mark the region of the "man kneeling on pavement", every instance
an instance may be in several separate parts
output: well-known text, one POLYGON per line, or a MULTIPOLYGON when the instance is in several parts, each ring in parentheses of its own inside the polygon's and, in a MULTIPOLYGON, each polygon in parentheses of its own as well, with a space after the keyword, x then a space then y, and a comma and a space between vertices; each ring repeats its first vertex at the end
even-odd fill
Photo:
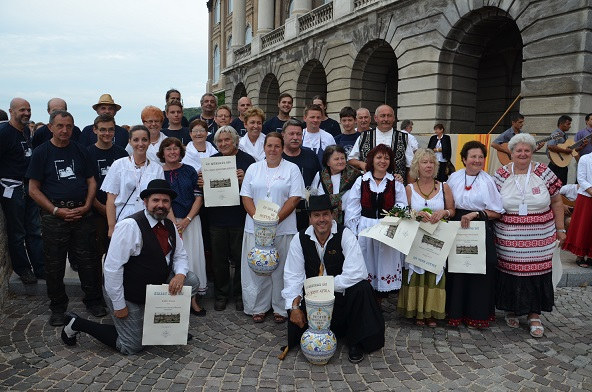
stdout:
POLYGON ((349 229, 337 224, 333 219, 331 201, 327 194, 319 196, 310 196, 308 209, 310 224, 308 228, 299 232, 292 240, 286 262, 284 273, 284 287, 282 294, 289 314, 288 333, 288 348, 299 345, 300 339, 306 328, 306 305, 303 296, 303 287, 305 279, 321 275, 334 276, 335 300, 330 328, 338 338, 345 337, 349 350, 348 358, 350 362, 357 363, 363 360, 365 352, 371 352, 384 347, 385 323, 382 313, 375 300, 372 288, 367 279, 368 275, 363 256, 356 237, 349 229))
POLYGON ((138 212, 119 222, 115 227, 104 264, 104 289, 106 301, 115 325, 101 324, 84 319, 73 313, 66 313, 66 324, 61 333, 62 340, 68 345, 75 345, 78 332, 84 332, 94 337, 101 342, 126 354, 134 354, 142 350, 142 337, 146 284, 168 284, 168 290, 171 295, 178 295, 185 284, 192 287, 191 311, 195 314, 197 305, 195 299, 199 285, 197 276, 188 269, 188 258, 181 239, 172 221, 166 218, 171 206, 172 201, 177 195, 165 179, 155 179, 139 195, 144 200, 145 210, 138 212))

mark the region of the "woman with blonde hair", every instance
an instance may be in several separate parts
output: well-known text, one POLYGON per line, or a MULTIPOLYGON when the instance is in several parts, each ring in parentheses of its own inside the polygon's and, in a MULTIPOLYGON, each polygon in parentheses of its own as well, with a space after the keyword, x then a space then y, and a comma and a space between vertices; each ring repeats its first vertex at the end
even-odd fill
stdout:
MULTIPOLYGON (((415 152, 410 169, 410 176, 416 181, 406 186, 406 190, 408 202, 412 209, 417 211, 423 222, 436 223, 443 219, 454 218, 455 210, 452 192, 447 184, 436 180, 439 163, 434 152, 430 149, 420 148, 415 152)), ((403 274, 403 283, 399 294, 397 308, 399 313, 407 318, 415 318, 416 325, 434 327, 438 326, 436 320, 443 320, 446 315, 445 311, 446 297, 446 277, 443 269, 437 274, 426 271, 421 268, 406 262, 403 274)))

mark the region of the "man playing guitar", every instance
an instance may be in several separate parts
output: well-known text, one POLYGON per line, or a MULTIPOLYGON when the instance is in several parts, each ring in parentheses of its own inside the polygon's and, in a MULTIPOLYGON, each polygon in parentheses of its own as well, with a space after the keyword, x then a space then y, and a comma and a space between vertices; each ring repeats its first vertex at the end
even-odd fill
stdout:
MULTIPOLYGON (((559 117, 557 124, 558 128, 550 135, 558 135, 561 137, 550 140, 547 144, 547 156, 551 159, 550 152, 571 155, 573 150, 563 145, 567 140, 567 133, 571 127, 572 120, 571 116, 563 115, 559 117)), ((564 185, 567 184, 568 170, 568 166, 561 166, 550 160, 549 167, 562 182, 564 185)))

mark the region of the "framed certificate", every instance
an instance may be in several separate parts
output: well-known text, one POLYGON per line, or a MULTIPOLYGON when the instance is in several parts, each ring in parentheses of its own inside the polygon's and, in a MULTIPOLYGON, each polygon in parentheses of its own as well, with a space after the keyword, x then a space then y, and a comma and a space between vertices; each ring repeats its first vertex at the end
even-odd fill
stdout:
POLYGON ((189 325, 189 321, 191 294, 191 286, 184 286, 182 292, 177 295, 170 295, 168 289, 168 284, 161 285, 147 285, 146 292, 146 299, 144 317, 142 345, 186 345, 189 325))
POLYGON ((202 167, 202 173, 204 184, 203 188, 204 196, 204 203, 206 207, 229 206, 240 205, 239 185, 236 170, 236 156, 231 156, 227 156, 204 158, 201 159, 202 167))

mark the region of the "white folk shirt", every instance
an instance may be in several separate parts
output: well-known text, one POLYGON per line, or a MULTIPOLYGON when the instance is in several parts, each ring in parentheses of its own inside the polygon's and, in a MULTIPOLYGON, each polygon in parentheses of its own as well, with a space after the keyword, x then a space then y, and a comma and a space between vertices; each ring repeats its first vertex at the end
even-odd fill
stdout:
MULTIPOLYGON (((367 278, 368 273, 361 249, 355 236, 349 229, 344 228, 341 241, 341 247, 345 258, 341 274, 334 277, 334 288, 335 292, 344 293, 346 289, 367 278)), ((291 309, 293 300, 300 295, 303 299, 303 285, 306 278, 304 257, 299 235, 295 235, 292 239, 286 261, 284 272, 284 288, 282 291, 282 297, 284 297, 286 309, 291 309)), ((325 248, 321 246, 316 237, 312 224, 306 229, 305 233, 314 241, 317 252, 322 262, 325 250, 325 248)), ((335 221, 332 221, 331 233, 327 240, 329 241, 337 231, 337 225, 335 221)), ((324 276, 327 276, 327 272, 324 268, 324 276)))
MULTIPOLYGON (((122 220, 116 224, 105 260, 103 269, 105 290, 112 302, 115 310, 119 310, 126 307, 124 295, 123 278, 124 265, 128 262, 131 256, 138 256, 141 252, 143 246, 142 235, 141 231, 136 221, 130 218, 122 220)), ((188 257, 183 245, 183 242, 176 229, 176 247, 174 255, 173 268, 175 274, 182 274, 186 276, 188 271, 188 257)), ((143 210, 151 228, 159 222, 143 210)), ((166 256, 167 263, 170 263, 170 259, 171 251, 166 256)))
MULTIPOLYGON (((389 131, 383 132, 377 129, 372 131, 376 133, 376 145, 383 144, 389 147, 392 147, 393 130, 392 127, 389 131)), ((360 143, 363 136, 359 136, 356 140, 354 144, 350 153, 347 157, 348 161, 352 159, 360 160, 360 143)), ((407 145, 405 152, 406 163, 406 167, 410 167, 413 158, 414 152, 411 144, 409 139, 407 145)))

